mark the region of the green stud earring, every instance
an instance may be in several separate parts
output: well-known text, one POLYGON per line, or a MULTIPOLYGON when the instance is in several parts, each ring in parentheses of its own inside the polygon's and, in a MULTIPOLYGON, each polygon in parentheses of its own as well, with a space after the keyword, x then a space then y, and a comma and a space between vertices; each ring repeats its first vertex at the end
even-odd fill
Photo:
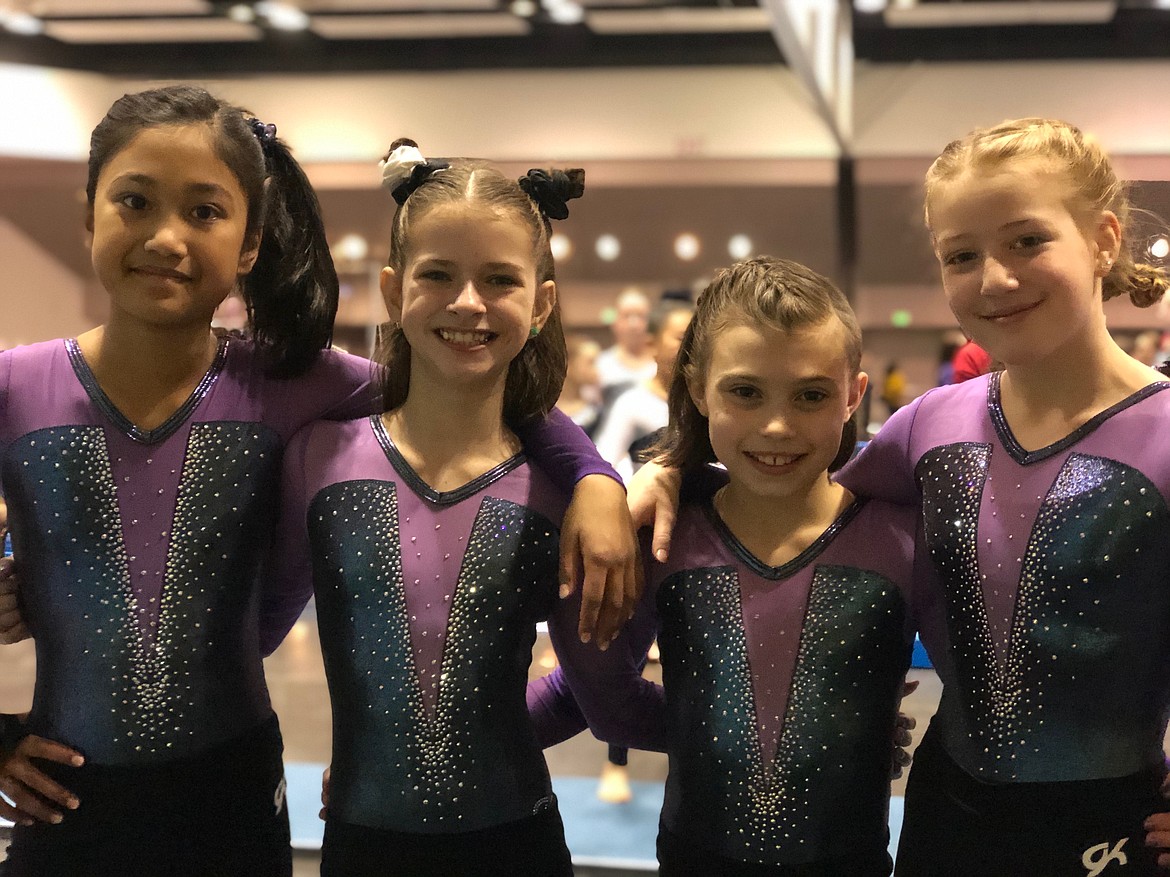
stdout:
POLYGON ((536 325, 533 325, 530 327, 529 338, 536 338, 540 333, 540 327, 536 325))

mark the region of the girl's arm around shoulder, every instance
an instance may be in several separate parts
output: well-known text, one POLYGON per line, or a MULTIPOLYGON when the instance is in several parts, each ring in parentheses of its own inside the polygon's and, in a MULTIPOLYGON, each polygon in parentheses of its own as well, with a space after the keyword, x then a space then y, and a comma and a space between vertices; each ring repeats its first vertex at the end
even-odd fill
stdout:
POLYGON ((9 392, 9 386, 11 371, 11 362, 12 354, 8 351, 0 351, 0 416, 7 408, 7 403, 9 392))
POLYGON ((585 433, 564 414, 555 409, 543 421, 518 433, 526 451, 557 486, 571 494, 571 501, 564 516, 560 544, 560 580, 562 597, 572 596, 579 584, 583 591, 577 633, 583 641, 609 642, 633 611, 642 588, 637 545, 623 487, 611 467, 602 460, 585 433))
POLYGON ((567 493, 572 493, 579 482, 590 475, 604 475, 622 484, 615 471, 601 456, 593 443, 579 426, 560 410, 553 408, 546 417, 516 431, 527 453, 542 467, 559 487, 567 493))
POLYGON ((860 453, 835 475, 834 479, 856 495, 875 498, 906 505, 916 505, 921 501, 914 474, 915 461, 912 457, 911 439, 922 404, 934 391, 929 391, 908 405, 899 409, 883 424, 877 434, 860 453))
POLYGON ((549 632, 560 663, 563 678, 556 676, 534 682, 530 687, 529 704, 538 706, 533 715, 539 738, 547 740, 556 734, 542 730, 543 722, 561 723, 562 729, 571 728, 575 708, 584 717, 595 736, 606 742, 641 749, 665 751, 665 702, 662 688, 641 676, 647 652, 657 633, 657 620, 653 595, 648 588, 640 600, 633 616, 605 651, 583 642, 575 634, 577 599, 562 600, 549 620, 549 632), (566 694, 574 699, 577 706, 564 704, 566 694))
POLYGON ((880 500, 869 500, 866 505, 868 525, 863 538, 863 549, 869 565, 893 584, 901 595, 905 608, 907 643, 912 642, 917 629, 915 609, 920 511, 917 506, 901 505, 880 500))
POLYGON ((296 622, 313 593, 312 568, 307 528, 308 488, 306 481, 306 462, 312 438, 319 424, 310 424, 295 434, 286 447, 283 460, 280 514, 260 601, 259 624, 261 651, 265 657, 275 650, 296 622))
POLYGON ((310 368, 302 375, 292 378, 280 379, 280 399, 275 413, 279 417, 288 418, 294 431, 317 419, 334 420, 346 420, 378 413, 383 409, 379 383, 380 367, 367 359, 338 350, 328 349, 321 351, 310 368))

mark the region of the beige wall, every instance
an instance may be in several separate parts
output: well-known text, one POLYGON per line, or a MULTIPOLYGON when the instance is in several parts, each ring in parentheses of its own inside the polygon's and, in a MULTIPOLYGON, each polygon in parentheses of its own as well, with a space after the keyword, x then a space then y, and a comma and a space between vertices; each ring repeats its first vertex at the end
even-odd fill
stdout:
MULTIPOLYGON (((638 183, 649 178, 714 183, 750 176, 766 163, 769 180, 824 184, 831 175, 837 147, 796 78, 783 66, 617 69, 239 77, 208 82, 209 87, 276 123, 321 188, 375 187, 371 164, 392 137, 405 132, 450 154, 476 154, 520 162, 566 159, 590 162, 591 180, 638 183)), ((855 88, 859 183, 915 181, 941 145, 975 125, 1031 114, 1065 116, 1093 132, 1118 156, 1119 169, 1140 179, 1170 179, 1170 103, 1149 97, 1170 90, 1170 61, 1043 62, 1039 63, 858 65, 855 88)), ((84 160, 89 130, 117 95, 149 86, 151 82, 0 63, 0 156, 84 160)), ((103 297, 79 265, 64 266, 4 220, 0 212, 0 339, 9 342, 76 333, 99 319, 103 297)), ((889 355, 898 354, 898 335, 887 330, 891 309, 909 308, 918 329, 954 326, 937 287, 866 284, 863 278, 855 300, 864 325, 879 333, 873 341, 889 355)), ((615 291, 633 281, 657 289, 665 278, 631 278, 624 282, 579 285, 565 300, 568 322, 590 323, 615 291)), ((1165 309, 1138 311, 1124 303, 1109 305, 1110 324, 1120 329, 1170 325, 1165 309)), ((922 359, 925 378, 931 335, 904 338, 907 353, 922 359)))
POLYGON ((0 328, 0 348, 58 337, 75 335, 91 327, 92 323, 86 316, 86 281, 64 266, 6 220, 0 217, 0 328))

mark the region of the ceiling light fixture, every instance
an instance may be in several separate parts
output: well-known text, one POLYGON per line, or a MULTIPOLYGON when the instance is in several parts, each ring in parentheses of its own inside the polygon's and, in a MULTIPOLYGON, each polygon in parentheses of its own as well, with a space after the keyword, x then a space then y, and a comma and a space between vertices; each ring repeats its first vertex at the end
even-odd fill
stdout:
POLYGON ((674 250, 677 257, 682 260, 686 261, 690 261, 696 258, 700 251, 700 241, 693 233, 684 233, 677 236, 674 243, 674 250))
POLYGON ((307 29, 310 23, 309 16, 302 10, 288 3, 264 1, 255 4, 255 11, 266 20, 269 25, 277 30, 288 31, 302 31, 307 29))
POLYGON ((731 257, 738 260, 747 258, 752 254, 753 248, 753 244, 750 238, 744 234, 736 234, 729 239, 728 246, 728 250, 731 257))
POLYGON ((621 250, 620 240, 611 234, 604 234, 597 238, 595 245, 595 249, 598 257, 604 261, 610 262, 616 260, 620 254, 621 250))
POLYGON ((555 23, 565 25, 572 25, 579 24, 584 20, 585 14, 581 5, 573 0, 540 0, 550 19, 555 23))
POLYGON ((236 3, 229 7, 227 14, 228 18, 239 23, 250 23, 255 20, 256 14, 252 7, 244 3, 236 3))
POLYGON ((356 233, 348 233, 340 238, 332 248, 341 259, 350 262, 360 262, 366 259, 369 251, 368 240, 363 236, 356 233))
POLYGON ((23 36, 35 36, 41 34, 44 30, 44 24, 40 19, 30 13, 21 11, 0 9, 0 27, 12 33, 23 36))
POLYGON ((555 261, 560 262, 569 260, 573 253, 573 245, 571 239, 563 233, 557 232, 552 235, 549 240, 551 253, 555 261))

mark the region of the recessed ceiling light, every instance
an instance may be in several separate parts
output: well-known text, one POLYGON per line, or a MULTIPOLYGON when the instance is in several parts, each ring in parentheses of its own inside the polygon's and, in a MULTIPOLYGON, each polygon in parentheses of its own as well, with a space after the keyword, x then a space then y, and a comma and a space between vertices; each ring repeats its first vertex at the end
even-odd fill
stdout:
POLYGON ((351 262, 360 262, 368 256, 369 246, 366 238, 359 234, 349 233, 341 237, 334 246, 334 250, 341 259, 351 262))
POLYGON ((571 258, 573 251, 573 247, 572 242, 569 237, 562 233, 557 232, 552 235, 549 242, 552 254, 555 261, 565 261, 571 258))
POLYGON ((741 234, 736 234, 729 239, 728 246, 728 251, 732 258, 737 259, 744 259, 750 256, 753 250, 753 244, 751 240, 747 235, 741 234))
POLYGON ((243 3, 238 3, 231 6, 228 10, 228 16, 231 20, 243 23, 250 23, 255 20, 256 14, 252 7, 243 3))
POLYGON ((690 261, 696 258, 700 251, 700 241, 694 234, 688 233, 683 233, 676 238, 674 244, 674 250, 677 257, 682 260, 686 261, 690 261))
POLYGON ((598 257, 604 261, 613 261, 617 259, 621 251, 620 241, 613 234, 604 234, 597 238, 595 245, 595 249, 598 257))

